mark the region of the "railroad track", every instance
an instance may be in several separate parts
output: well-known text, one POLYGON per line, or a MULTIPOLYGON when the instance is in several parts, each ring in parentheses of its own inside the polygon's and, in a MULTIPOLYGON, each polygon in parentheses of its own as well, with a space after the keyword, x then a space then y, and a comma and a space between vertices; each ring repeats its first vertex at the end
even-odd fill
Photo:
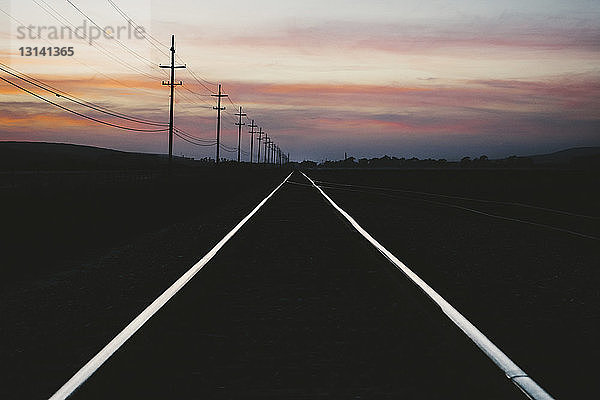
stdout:
MULTIPOLYGON (((287 212, 296 213, 306 207, 303 201, 290 196, 289 188, 298 187, 296 196, 309 196, 314 203, 315 192, 328 202, 329 208, 322 205, 319 208, 320 216, 329 220, 326 226, 331 226, 332 206, 355 231, 351 241, 361 243, 358 254, 369 253, 369 251, 364 247, 373 247, 380 255, 377 261, 372 258, 376 255, 372 252, 365 255, 368 265, 370 263, 381 265, 383 263, 390 263, 408 279, 403 279, 405 284, 410 280, 412 288, 404 288, 410 299, 408 302, 414 302, 418 311, 411 310, 410 313, 416 313, 412 318, 416 326, 412 328, 425 331, 432 330, 434 336, 440 334, 440 328, 450 339, 447 339, 456 345, 463 362, 466 359, 478 360, 473 362, 476 365, 475 370, 481 370, 481 358, 473 353, 477 352, 467 344, 470 339, 500 369, 493 374, 489 369, 482 373, 478 384, 473 385, 475 392, 481 391, 482 386, 489 392, 486 395, 488 398, 495 398, 494 387, 503 387, 493 375, 501 376, 503 374, 529 397, 533 399, 552 399, 539 385, 459 312, 366 231, 351 216, 333 201, 321 188, 304 173, 305 183, 290 179, 291 174, 246 216, 220 242, 140 314, 92 359, 71 377, 51 398, 53 399, 63 399, 75 394, 78 398, 103 398, 110 392, 120 398, 119 393, 135 393, 141 389, 136 383, 153 372, 142 373, 139 377, 137 372, 125 372, 134 366, 139 368, 134 361, 140 357, 142 362, 147 361, 148 353, 153 346, 147 341, 141 344, 139 337, 138 340, 133 340, 139 336, 144 337, 144 330, 152 332, 147 334, 152 338, 162 338, 165 330, 169 331, 174 329, 163 320, 172 321, 173 316, 166 316, 172 313, 180 317, 182 312, 190 312, 189 303, 184 308, 177 304, 160 310, 172 300, 180 290, 183 294, 178 297, 193 296, 193 293, 202 292, 198 287, 190 288, 191 284, 210 282, 212 278, 217 279, 221 284, 212 289, 217 292, 212 294, 223 300, 223 293, 218 293, 220 290, 226 292, 225 298, 234 298, 239 295, 238 292, 225 289, 233 274, 245 274, 240 281, 232 285, 247 297, 246 300, 236 299, 235 301, 230 301, 229 308, 226 314, 232 316, 232 320, 223 323, 223 314, 217 320, 220 321, 229 329, 214 332, 206 327, 199 327, 196 322, 194 329, 187 333, 193 337, 197 334, 198 340, 206 340, 210 342, 227 341, 233 331, 235 337, 235 326, 245 326, 250 331, 256 330, 255 321, 251 318, 249 319, 243 315, 255 313, 266 320, 277 320, 283 316, 290 320, 280 326, 278 323, 276 329, 282 329, 292 335, 285 340, 270 339, 280 345, 290 346, 289 340, 298 339, 298 337, 286 330, 287 323, 293 326, 296 323, 293 321, 295 314, 301 321, 304 318, 316 318, 315 314, 332 312, 318 308, 323 305, 342 301, 336 295, 331 295, 331 287, 310 287, 316 284, 318 269, 311 272, 308 276, 300 275, 298 277, 303 283, 299 287, 295 283, 290 285, 286 271, 274 270, 287 257, 303 257, 303 259, 297 260, 291 264, 309 266, 310 264, 319 264, 308 254, 306 247, 301 255, 283 249, 275 259, 275 265, 271 265, 269 270, 277 277, 274 278, 268 274, 255 282, 257 274, 260 274, 260 269, 240 272, 231 267, 231 257, 239 257, 238 242, 255 236, 257 229, 260 231, 261 219, 263 228, 266 226, 268 230, 283 239, 297 236, 292 229, 306 219, 303 215, 289 216, 287 212), (425 307, 426 320, 432 317, 438 320, 446 318, 460 329, 460 333, 450 330, 448 324, 437 321, 434 327, 423 328, 421 325, 428 325, 421 320, 424 306, 425 307), (294 295, 290 296, 288 291, 302 293, 313 300, 302 303, 302 296, 294 301, 294 295), (193 279, 210 262, 212 267, 193 279), (300 304, 293 304, 292 313, 285 313, 290 310, 288 302, 296 303, 300 299, 300 304), (275 215, 266 215, 271 208, 275 208, 275 215), (434 305, 432 308, 419 303, 431 302, 434 305), (290 286, 282 292, 277 289, 281 286, 290 286), (278 194, 285 185, 286 193, 278 194), (267 203, 275 202, 280 204, 267 206, 267 203), (288 205, 280 197, 286 196, 288 205), (120 384, 114 380, 120 378, 123 379, 120 384), (247 303, 257 302, 250 308, 247 303), (147 329, 143 327, 147 324, 151 325, 147 329), (258 218, 259 221, 250 221, 258 218), (132 386, 127 390, 128 384, 132 386)), ((334 294, 350 285, 352 290, 357 292, 363 282, 359 281, 346 282, 344 263, 353 263, 349 260, 339 260, 341 265, 337 266, 333 275, 325 275, 323 282, 338 282, 339 287, 333 287, 334 294)), ((303 389, 288 383, 288 386, 295 389, 286 391, 283 388, 274 391, 271 388, 262 387, 259 391, 267 396, 270 393, 277 397, 276 393, 286 398, 286 394, 292 397, 301 395, 303 389)), ((337 368, 345 368, 330 359, 318 360, 321 357, 312 355, 316 364, 309 364, 303 368, 309 370, 316 368, 322 374, 324 371, 314 366, 323 363, 326 368, 336 365, 337 368)), ((177 356, 161 354, 162 359, 154 360, 156 370, 165 371, 165 364, 171 365, 178 360, 177 356)), ((447 354, 447 350, 435 349, 440 352, 436 355, 460 363, 451 367, 447 373, 454 378, 456 371, 450 371, 461 363, 456 354, 447 354)), ((167 334, 160 346, 170 346, 179 340, 168 340, 172 335, 178 336, 183 329, 175 329, 175 333, 167 334)), ((332 236, 347 236, 349 233, 348 228, 339 223, 336 232, 330 232, 332 236)), ((193 376, 210 375, 204 368, 196 365, 190 367, 193 376)), ((264 357, 260 354, 261 346, 254 350, 254 359, 238 361, 250 368, 253 367, 249 361, 255 362, 257 357, 264 357)), ((461 389, 451 386, 449 388, 441 388, 442 393, 451 394, 453 390, 462 391, 465 386, 462 382, 459 385, 461 389)), ((383 267, 370 267, 368 274, 381 275, 383 267)), ((247 387, 243 392, 237 392, 240 398, 253 393, 253 388, 247 387)), ((163 384, 169 387, 183 382, 173 377, 174 383, 169 383, 168 376, 163 384)), ((378 368, 385 367, 386 369, 392 365, 387 365, 390 361, 380 354, 381 360, 385 360, 378 368)), ((347 340, 357 346, 365 338, 359 337, 347 340)), ((329 265, 330 266, 336 262, 328 257, 320 266, 329 265)), ((264 264, 265 260, 261 260, 260 252, 255 256, 255 263, 264 264)), ((335 393, 325 390, 322 395, 326 397, 335 397, 335 393)), ((306 221, 304 229, 310 233, 311 221, 306 221)), ((219 390, 225 390, 226 386, 212 387, 218 394, 219 390)), ((389 322, 390 315, 382 317, 389 324, 397 324, 397 322, 389 322)), ((333 251, 336 246, 324 247, 325 251, 333 251)), ((338 244, 349 240, 344 237, 336 242, 338 244)), ((223 365, 220 368, 226 370, 233 365, 223 365)), ((292 351, 291 357, 293 359, 300 356, 292 351)), ((402 335, 414 335, 404 329, 402 335)), ((366 292, 365 299, 376 293, 366 292)), ((279 361, 285 360, 286 356, 283 352, 279 361)), ((394 294, 387 300, 394 303, 394 294)), ((399 349, 406 346, 406 343, 399 345, 399 349)), ((252 338, 260 341, 260 335, 252 338)), ((361 390, 369 391, 369 385, 361 390)), ((314 241, 309 240, 309 249, 314 241)), ((308 324, 309 329, 318 329, 308 324)), ((175 350, 175 355, 184 356, 175 350)), ((243 353, 244 350, 237 348, 237 351, 243 353)), ((268 360, 269 351, 264 355, 268 360)), ((305 386, 304 392, 311 390, 305 386)), ((301 175, 296 174, 297 178, 302 179, 301 175)), ((202 391, 201 386, 194 389, 202 391)), ((449 365, 446 365, 441 370, 447 369, 449 365)), ((348 267, 348 273, 354 269, 348 267)), ((339 333, 339 327, 333 330, 339 333)), ((181 349, 181 343, 175 348, 181 349)), ((390 342, 390 346, 399 344, 390 342)), ((424 366, 431 360, 424 361, 424 366)), ((311 345, 322 346, 311 342, 311 345)), ((343 297, 343 301, 351 301, 343 297)), ((351 307, 347 307, 352 315, 351 307)), ((302 376, 302 372, 294 371, 302 376)), ((500 397, 505 396, 505 393, 500 394, 500 397)), ((278 370, 277 365, 272 368, 278 370)), ((348 321, 342 320, 345 325, 348 321)), ((468 370, 464 365, 461 368, 468 370)), ((267 262, 273 264, 273 260, 267 262)), ((352 358, 352 355, 345 355, 352 358)), ((327 339, 322 340, 327 343, 327 339)), ((394 393, 394 389, 389 392, 394 393)))

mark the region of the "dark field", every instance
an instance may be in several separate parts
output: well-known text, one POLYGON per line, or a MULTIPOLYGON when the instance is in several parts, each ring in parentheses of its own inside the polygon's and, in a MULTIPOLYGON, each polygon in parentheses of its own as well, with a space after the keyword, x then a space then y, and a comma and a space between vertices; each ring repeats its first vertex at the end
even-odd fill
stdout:
MULTIPOLYGON (((336 214, 297 171, 289 184, 284 186, 199 274, 77 392, 74 398, 359 398, 488 399, 525 398, 503 376, 452 324, 336 214)), ((561 171, 331 171, 306 171, 314 179, 353 186, 324 184, 327 193, 377 239, 431 285, 556 398, 600 398, 597 384, 600 289, 599 219, 600 188, 597 173, 561 171), (527 207, 419 194, 415 191, 531 205, 565 211, 569 214, 527 207), (526 224, 497 217, 518 219, 536 224, 526 224)), ((2 371, 1 398, 45 398, 54 392, 149 303, 200 258, 288 174, 285 170, 205 169, 168 183, 159 178, 45 187, 13 188, 2 193, 3 210, 11 210, 2 229, 4 277, 0 295, 2 371)))
POLYGON ((5 213, 1 230, 3 280, 0 285, 0 357, 2 364, 0 398, 47 398, 79 367, 105 344, 137 314, 204 254, 286 176, 285 171, 269 169, 216 169, 208 168, 177 175, 169 181, 164 174, 155 173, 152 180, 139 180, 136 173, 120 172, 115 180, 97 179, 97 173, 88 174, 88 180, 66 174, 40 180, 1 191, 1 206, 5 213))
POLYGON ((130 244, 131 240, 143 234, 171 226, 177 223, 201 218, 207 224, 207 215, 222 223, 233 223, 240 209, 245 210, 255 202, 262 200, 264 192, 284 178, 283 172, 269 169, 215 168, 199 168, 178 171, 173 178, 168 178, 164 171, 91 171, 22 173, 4 175, 5 184, 0 190, 3 210, 7 210, 0 233, 3 250, 2 274, 7 277, 2 284, 12 284, 13 280, 38 278, 42 275, 77 268, 78 264, 95 256, 100 256, 109 249, 119 245, 130 244))
POLYGON ((556 398, 600 398, 600 388, 597 384, 600 328, 600 182, 598 172, 545 170, 389 171, 315 171, 307 172, 315 180, 356 185, 348 186, 321 184, 332 187, 324 190, 370 233, 418 274, 477 326, 508 355, 556 398), (515 202, 581 214, 576 216, 513 205, 489 203, 420 194, 415 191, 508 202, 515 202), (554 227, 594 237, 588 238, 557 230, 476 214, 455 206, 554 227), (407 192, 373 189, 355 186, 385 187, 413 191, 407 192))

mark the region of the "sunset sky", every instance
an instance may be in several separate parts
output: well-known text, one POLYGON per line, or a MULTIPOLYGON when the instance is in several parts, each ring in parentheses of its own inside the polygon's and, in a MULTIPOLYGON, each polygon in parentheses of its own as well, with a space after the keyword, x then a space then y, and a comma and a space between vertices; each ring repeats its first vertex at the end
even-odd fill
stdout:
MULTIPOLYGON (((325 0, 286 1, 280 0, 209 2, 200 1, 112 0, 117 6, 161 43, 127 36, 124 29, 120 42, 109 38, 88 39, 48 38, 49 27, 93 25, 66 0, 0 0, 0 49, 1 63, 78 97, 122 113, 162 122, 168 121, 168 88, 160 84, 169 77, 157 65, 169 63, 165 48, 174 33, 178 55, 189 68, 177 71, 176 79, 185 83, 176 89, 175 125, 195 136, 212 140, 215 135, 215 99, 192 75, 214 92, 221 82, 225 93, 296 160, 341 159, 345 152, 357 158, 383 156, 457 159, 464 156, 502 157, 550 152, 572 147, 600 145, 600 0, 519 0, 475 1, 377 0, 373 1, 325 0), (19 47, 73 46, 74 57, 21 57, 19 47), (42 25, 44 38, 28 37, 42 25), (33 29, 18 30, 21 24, 33 29)), ((98 124, 64 112, 0 81, 0 140, 48 141, 95 145, 123 150, 166 153, 167 133, 130 133, 98 124)), ((116 29, 128 23, 107 0, 70 0, 97 25, 116 29)), ((110 122, 141 127, 76 105, 0 72, 1 76, 72 109, 110 122)), ((237 128, 233 125, 236 109, 230 101, 224 101, 223 140, 228 147, 237 146, 237 128)), ((198 147, 175 138, 175 154, 197 157, 214 156, 214 147, 198 147)), ((249 134, 244 128, 243 149, 248 151, 249 134)), ((234 152, 221 155, 234 158, 234 152)))

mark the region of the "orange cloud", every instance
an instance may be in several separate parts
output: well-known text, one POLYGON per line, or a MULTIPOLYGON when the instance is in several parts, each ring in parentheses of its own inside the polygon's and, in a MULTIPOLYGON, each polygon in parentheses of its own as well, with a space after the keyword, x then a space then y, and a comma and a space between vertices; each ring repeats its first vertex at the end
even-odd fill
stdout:
POLYGON ((341 84, 320 85, 304 84, 268 84, 255 88, 260 92, 268 94, 282 94, 286 95, 295 94, 357 94, 355 95, 366 94, 393 95, 403 93, 409 93, 430 91, 433 89, 422 87, 402 87, 375 85, 341 84))
POLYGON ((19 128, 39 128, 46 129, 50 127, 54 128, 59 127, 69 128, 76 127, 87 127, 98 126, 92 121, 67 114, 47 113, 25 113, 21 114, 11 113, 10 114, 4 113, 0 117, 0 124, 6 127, 19 128))

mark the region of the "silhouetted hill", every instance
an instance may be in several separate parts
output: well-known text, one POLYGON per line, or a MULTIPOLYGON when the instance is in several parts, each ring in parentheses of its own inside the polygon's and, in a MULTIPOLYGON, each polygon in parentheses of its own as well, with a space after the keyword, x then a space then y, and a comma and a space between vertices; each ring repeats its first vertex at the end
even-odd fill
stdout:
POLYGON ((588 164, 599 165, 600 161, 600 147, 581 147, 577 148, 572 148, 548 154, 529 156, 532 160, 534 164, 558 165, 575 165, 588 164))
POLYGON ((365 168, 388 169, 423 169, 458 168, 526 168, 593 169, 600 169, 600 147, 583 147, 564 150, 555 153, 529 156, 520 156, 514 155, 501 159, 491 159, 485 155, 475 158, 465 156, 459 161, 449 161, 445 159, 419 159, 415 157, 409 159, 386 155, 382 157, 356 159, 348 156, 345 160, 328 160, 318 164, 312 161, 306 160, 301 163, 291 163, 301 168, 365 168))
POLYGON ((0 170, 87 170, 110 169, 153 169, 165 164, 167 160, 164 155, 148 154, 127 152, 89 146, 57 143, 33 142, 16 142, 0 142, 0 170))

